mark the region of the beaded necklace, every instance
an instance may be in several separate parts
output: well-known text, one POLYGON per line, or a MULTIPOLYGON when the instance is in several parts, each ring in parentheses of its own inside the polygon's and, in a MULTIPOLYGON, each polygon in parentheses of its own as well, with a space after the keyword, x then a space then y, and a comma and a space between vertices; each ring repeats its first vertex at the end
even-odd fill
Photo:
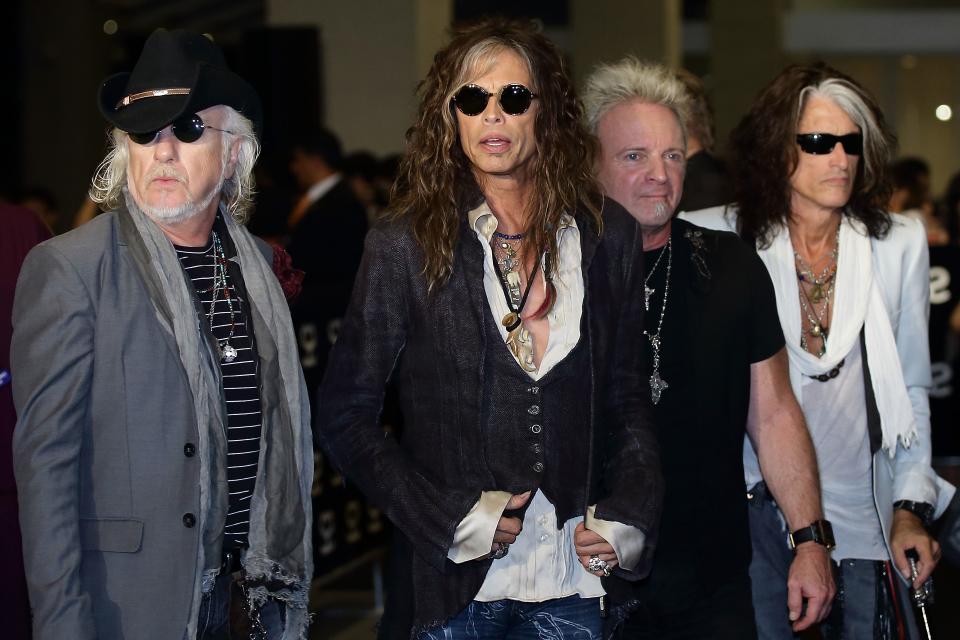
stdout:
POLYGON ((229 342, 234 336, 236 325, 236 314, 234 306, 235 289, 229 281, 227 267, 228 263, 218 233, 214 231, 212 232, 213 244, 214 276, 211 286, 202 290, 196 290, 198 295, 213 293, 209 309, 207 313, 211 335, 213 335, 215 308, 217 300, 221 298, 226 301, 230 315, 230 323, 228 336, 223 339, 216 339, 220 358, 222 363, 231 363, 237 358, 238 352, 229 342))

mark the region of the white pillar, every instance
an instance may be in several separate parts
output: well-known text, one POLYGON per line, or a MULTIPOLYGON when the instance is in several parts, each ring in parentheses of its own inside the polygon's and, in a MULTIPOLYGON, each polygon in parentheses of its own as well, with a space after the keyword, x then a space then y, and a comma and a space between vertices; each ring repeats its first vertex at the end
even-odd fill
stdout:
POLYGON ((326 126, 341 138, 345 151, 367 150, 379 155, 403 150, 405 130, 412 124, 416 109, 415 88, 429 68, 434 53, 445 43, 452 14, 452 0, 352 0, 338 1, 292 0, 267 0, 267 23, 272 26, 314 26, 318 27, 321 56, 321 76, 326 126))

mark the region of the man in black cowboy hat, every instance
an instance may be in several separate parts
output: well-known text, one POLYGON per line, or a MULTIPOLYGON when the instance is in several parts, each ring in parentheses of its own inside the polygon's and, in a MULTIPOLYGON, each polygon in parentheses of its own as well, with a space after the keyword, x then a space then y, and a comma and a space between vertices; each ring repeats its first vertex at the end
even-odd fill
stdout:
POLYGON ((108 78, 99 91, 100 110, 113 128, 111 149, 94 179, 90 196, 110 212, 75 230, 39 246, 24 261, 13 312, 12 379, 19 419, 14 436, 15 469, 20 499, 25 564, 37 638, 227 638, 231 583, 241 582, 253 623, 268 638, 306 638, 309 581, 312 570, 310 492, 313 461, 307 399, 285 297, 271 267, 272 253, 241 226, 251 204, 252 170, 259 150, 260 103, 252 87, 228 69, 219 50, 206 38, 175 30, 151 34, 133 71, 108 78))

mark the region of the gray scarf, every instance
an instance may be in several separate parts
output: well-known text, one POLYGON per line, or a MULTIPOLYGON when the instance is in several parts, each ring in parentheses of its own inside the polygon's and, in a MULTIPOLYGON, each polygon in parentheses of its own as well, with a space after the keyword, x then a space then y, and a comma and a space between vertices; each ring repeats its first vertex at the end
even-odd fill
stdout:
MULTIPOLYGON (((248 604, 252 614, 271 597, 286 604, 286 627, 283 640, 306 639, 309 622, 308 597, 313 568, 312 543, 311 485, 313 478, 313 452, 308 399, 298 358, 298 350, 287 303, 276 277, 249 232, 224 211, 222 216, 234 245, 248 295, 249 320, 256 340, 263 419, 258 475, 250 509, 249 547, 243 559, 248 604)), ((192 617, 184 637, 194 639, 201 596, 211 590, 220 569, 223 532, 228 505, 227 474, 226 412, 216 342, 191 310, 202 312, 189 280, 181 266, 171 241, 127 196, 127 208, 154 272, 147 278, 159 285, 158 318, 174 335, 193 396, 199 436, 198 453, 204 463, 200 467, 200 512, 198 521, 203 538, 197 556, 198 578, 193 594, 192 617)))

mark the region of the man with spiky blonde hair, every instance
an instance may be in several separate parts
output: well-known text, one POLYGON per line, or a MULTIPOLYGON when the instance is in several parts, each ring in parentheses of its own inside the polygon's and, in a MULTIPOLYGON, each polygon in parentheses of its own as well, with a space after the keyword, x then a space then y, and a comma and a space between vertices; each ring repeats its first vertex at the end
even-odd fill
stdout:
MULTIPOLYGON (((624 638, 726 638, 739 640, 756 637, 749 576, 750 542, 741 455, 745 431, 761 453, 766 479, 794 529, 822 519, 813 449, 798 406, 790 391, 784 346, 772 286, 760 260, 731 233, 713 232, 674 218, 683 188, 687 145, 685 124, 691 100, 672 69, 629 58, 594 70, 585 88, 586 119, 602 146, 596 175, 607 194, 622 204, 640 224, 646 263, 644 328, 650 397, 659 440, 666 489, 660 541, 649 578, 635 583, 609 577, 605 584, 614 609, 613 624, 624 638)), ((834 591, 826 548, 815 542, 798 544, 796 558, 784 579, 791 593, 789 615, 798 631, 825 617, 834 591)))

